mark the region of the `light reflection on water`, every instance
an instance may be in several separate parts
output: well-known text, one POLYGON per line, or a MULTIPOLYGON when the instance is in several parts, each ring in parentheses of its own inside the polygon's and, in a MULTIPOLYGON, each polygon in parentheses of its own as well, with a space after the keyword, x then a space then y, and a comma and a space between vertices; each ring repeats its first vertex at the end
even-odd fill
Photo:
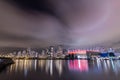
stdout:
POLYGON ((14 64, 8 67, 7 69, 0 73, 0 79, 5 80, 30 80, 37 79, 48 80, 46 79, 53 80, 107 80, 120 80, 120 76, 119 78, 120 72, 120 61, 118 60, 98 60, 94 61, 82 60, 16 60, 14 64), (5 77, 8 76, 10 77, 5 77))
POLYGON ((68 64, 69 70, 82 71, 80 72, 84 71, 88 71, 88 61, 86 60, 72 60, 68 61, 68 64))
POLYGON ((118 74, 119 71, 120 73, 120 61, 118 60, 102 60, 104 61, 97 60, 97 64, 96 62, 98 70, 102 71, 106 71, 104 72, 109 73, 111 71, 112 71, 116 74, 118 74))
POLYGON ((55 67, 60 76, 62 73, 63 67, 63 63, 62 65, 63 61, 61 60, 54 60, 56 61, 50 60, 17 60, 16 59, 15 64, 11 65, 10 68, 10 73, 14 72, 12 71, 19 72, 24 72, 24 76, 27 76, 28 70, 30 71, 31 70, 37 71, 38 68, 45 70, 44 71, 52 76, 54 71, 53 67, 54 69, 55 67))

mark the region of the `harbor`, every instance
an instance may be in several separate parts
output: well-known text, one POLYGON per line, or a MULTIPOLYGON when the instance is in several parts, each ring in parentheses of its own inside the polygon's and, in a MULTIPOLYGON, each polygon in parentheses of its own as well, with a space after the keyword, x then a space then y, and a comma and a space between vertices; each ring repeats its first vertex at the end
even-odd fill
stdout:
POLYGON ((93 78, 91 79, 96 80, 104 79, 105 78, 109 80, 112 78, 112 80, 115 78, 119 78, 120 70, 119 72, 120 66, 120 60, 119 53, 115 53, 115 52, 116 51, 111 48, 110 48, 106 50, 101 49, 103 50, 97 49, 65 49, 61 47, 57 48, 53 47, 53 46, 46 49, 41 49, 41 52, 38 51, 30 48, 22 49, 24 50, 13 51, 9 53, 3 55, 2 53, 0 56, 0 78, 2 78, 4 80, 9 80, 7 79, 14 80, 28 80, 39 79, 48 80, 46 79, 55 80, 62 80, 67 79, 72 80, 73 77, 76 80, 82 79, 83 80, 89 80, 89 78, 93 78), (111 74, 110 73, 114 74, 111 78, 109 75, 111 74), (5 77, 1 75, 6 75, 9 77, 5 77), (48 77, 39 77, 43 75, 48 77), (99 77, 94 77, 94 75, 98 76, 99 77), (80 77, 81 75, 82 77, 82 78, 80 77), (103 78, 101 76, 105 77, 103 78), (104 75, 107 75, 105 76, 104 75))

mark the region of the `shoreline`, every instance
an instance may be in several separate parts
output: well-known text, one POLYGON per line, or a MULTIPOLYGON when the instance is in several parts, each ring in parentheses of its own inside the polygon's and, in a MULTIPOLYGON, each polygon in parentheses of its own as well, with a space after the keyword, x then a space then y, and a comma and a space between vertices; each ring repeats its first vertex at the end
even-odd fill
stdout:
POLYGON ((0 71, 1 71, 8 66, 15 63, 14 62, 11 58, 0 58, 0 71))
POLYGON ((16 58, 6 57, 0 57, 0 61, 2 60, 2 62, 0 62, 0 64, 0 68, 2 64, 5 65, 13 64, 14 62, 14 60, 120 60, 120 58, 114 57, 102 57, 98 58, 94 57, 90 58, 71 58, 57 57, 39 57, 41 58, 35 57, 20 57, 16 58))

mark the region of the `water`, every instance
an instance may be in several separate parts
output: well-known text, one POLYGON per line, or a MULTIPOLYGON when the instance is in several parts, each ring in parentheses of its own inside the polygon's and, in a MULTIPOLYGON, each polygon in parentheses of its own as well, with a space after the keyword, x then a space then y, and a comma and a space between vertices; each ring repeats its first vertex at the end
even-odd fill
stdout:
POLYGON ((120 61, 118 60, 106 60, 102 61, 98 60, 96 61, 78 60, 16 60, 14 64, 8 67, 0 73, 0 80, 120 80, 120 61))

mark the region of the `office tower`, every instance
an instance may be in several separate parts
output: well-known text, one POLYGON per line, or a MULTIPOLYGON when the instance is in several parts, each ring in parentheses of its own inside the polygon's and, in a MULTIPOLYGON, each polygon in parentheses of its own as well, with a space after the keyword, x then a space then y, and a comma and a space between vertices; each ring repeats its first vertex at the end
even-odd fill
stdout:
POLYGON ((61 45, 60 44, 57 48, 57 54, 63 54, 63 46, 61 45))
POLYGON ((49 52, 50 56, 53 56, 55 52, 54 46, 50 46, 50 48, 49 52))

